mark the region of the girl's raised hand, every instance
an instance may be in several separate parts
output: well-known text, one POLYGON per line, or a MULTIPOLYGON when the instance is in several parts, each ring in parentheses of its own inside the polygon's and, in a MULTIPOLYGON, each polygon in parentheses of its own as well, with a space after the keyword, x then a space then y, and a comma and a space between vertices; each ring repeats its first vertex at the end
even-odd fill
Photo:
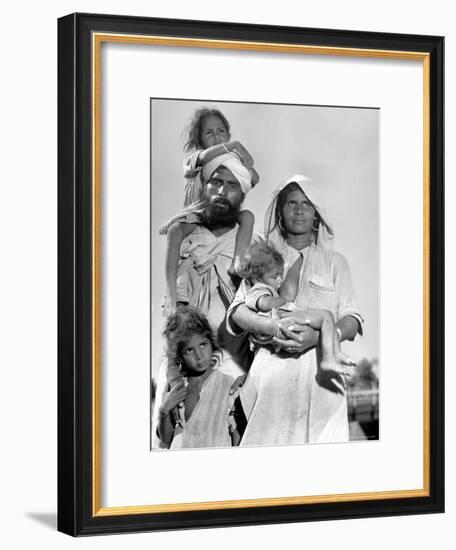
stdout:
POLYGON ((164 414, 168 414, 171 410, 177 406, 185 400, 187 389, 183 381, 179 381, 176 385, 173 385, 169 391, 165 395, 161 409, 164 414))
POLYGON ((240 158, 243 164, 248 168, 253 167, 254 163, 253 158, 245 147, 238 141, 233 141, 225 144, 228 149, 233 152, 237 154, 240 158))

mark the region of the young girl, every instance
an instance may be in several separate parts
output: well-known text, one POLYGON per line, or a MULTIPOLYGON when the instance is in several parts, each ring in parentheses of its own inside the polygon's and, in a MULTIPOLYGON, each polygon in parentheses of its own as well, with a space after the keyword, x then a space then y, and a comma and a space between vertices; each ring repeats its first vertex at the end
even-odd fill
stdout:
MULTIPOLYGON (((293 302, 296 296, 298 285, 297 273, 290 270, 284 279, 284 260, 277 250, 263 240, 258 240, 249 247, 244 256, 244 265, 242 272, 244 280, 239 291, 244 293, 244 303, 253 311, 272 314, 279 316, 276 309, 292 310, 296 307, 293 302)), ((330 311, 319 309, 305 309, 307 317, 306 324, 321 332, 321 349, 322 359, 320 363, 320 368, 325 371, 334 371, 340 374, 349 375, 353 374, 354 361, 341 352, 339 339, 335 325, 334 317, 330 311)), ((252 340, 263 344, 273 339, 256 335, 252 340)))
POLYGON ((184 208, 201 200, 202 184, 200 177, 202 167, 216 157, 227 152, 232 152, 238 155, 243 164, 248 168, 252 176, 252 188, 259 182, 259 175, 253 167, 254 162, 252 157, 245 147, 238 141, 231 141, 230 126, 228 121, 221 111, 204 107, 195 111, 187 129, 187 140, 184 146, 185 155, 183 165, 184 176, 186 181, 185 186, 184 208))
MULTIPOLYGON (((205 165, 218 156, 227 153, 235 153, 251 174, 251 187, 255 186, 259 180, 258 174, 253 167, 253 159, 245 147, 238 141, 231 141, 229 121, 218 109, 201 108, 196 111, 188 127, 188 136, 184 148, 187 153, 184 160, 184 175, 186 179, 184 209, 159 229, 161 234, 168 234, 168 245, 166 259, 167 301, 165 311, 166 315, 173 313, 176 308, 176 288, 177 268, 181 244, 186 237, 193 232, 199 221, 199 214, 202 208, 202 184, 201 177, 202 169, 205 165)), ((254 221, 254 215, 248 210, 244 210, 239 213, 237 221, 239 226, 236 238, 235 251, 232 264, 229 270, 230 275, 236 274, 242 254, 249 245, 252 237, 254 221)))
POLYGON ((158 434, 161 440, 170 448, 186 448, 219 447, 238 445, 240 438, 234 418, 234 404, 236 396, 231 390, 234 379, 218 370, 221 360, 221 352, 206 318, 191 307, 182 307, 174 314, 168 318, 164 334, 167 339, 168 367, 168 388, 159 411, 158 434))

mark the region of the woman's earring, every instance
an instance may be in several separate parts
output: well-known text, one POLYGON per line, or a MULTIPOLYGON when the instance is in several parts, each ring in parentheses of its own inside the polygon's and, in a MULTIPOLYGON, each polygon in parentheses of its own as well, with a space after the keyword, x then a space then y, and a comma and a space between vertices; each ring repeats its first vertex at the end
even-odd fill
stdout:
POLYGON ((313 222, 312 229, 312 231, 317 232, 318 232, 320 223, 320 220, 316 218, 315 218, 313 222))
POLYGON ((279 227, 281 230, 281 231, 285 232, 285 228, 284 228, 282 223, 282 219, 283 218, 279 217, 279 221, 278 223, 279 227))

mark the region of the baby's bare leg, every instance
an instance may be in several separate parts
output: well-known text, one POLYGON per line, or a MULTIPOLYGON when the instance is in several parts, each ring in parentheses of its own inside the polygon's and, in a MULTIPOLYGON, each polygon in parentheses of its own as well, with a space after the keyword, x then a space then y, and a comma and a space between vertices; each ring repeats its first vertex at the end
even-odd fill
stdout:
POLYGON ((354 363, 350 358, 341 352, 340 345, 336 332, 336 328, 334 318, 331 312, 327 310, 311 309, 305 309, 306 315, 309 321, 309 326, 320 331, 320 337, 322 360, 320 363, 321 370, 335 371, 341 374, 352 374, 352 369, 346 367, 348 366, 353 367, 354 363))
POLYGON ((313 309, 306 309, 305 312, 309 326, 321 332, 320 340, 323 362, 336 362, 335 336, 336 338, 335 329, 335 325, 334 318, 331 312, 327 310, 313 309))

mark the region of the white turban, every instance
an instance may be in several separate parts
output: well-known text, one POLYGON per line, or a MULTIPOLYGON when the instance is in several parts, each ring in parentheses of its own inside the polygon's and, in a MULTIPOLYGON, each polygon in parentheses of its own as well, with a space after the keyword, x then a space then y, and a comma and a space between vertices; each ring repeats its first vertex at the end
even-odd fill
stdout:
POLYGON ((239 158, 235 153, 225 153, 214 158, 203 167, 203 178, 204 182, 208 181, 217 168, 223 166, 229 170, 235 176, 239 183, 242 191, 245 195, 252 189, 251 180, 251 173, 242 163, 239 158))

